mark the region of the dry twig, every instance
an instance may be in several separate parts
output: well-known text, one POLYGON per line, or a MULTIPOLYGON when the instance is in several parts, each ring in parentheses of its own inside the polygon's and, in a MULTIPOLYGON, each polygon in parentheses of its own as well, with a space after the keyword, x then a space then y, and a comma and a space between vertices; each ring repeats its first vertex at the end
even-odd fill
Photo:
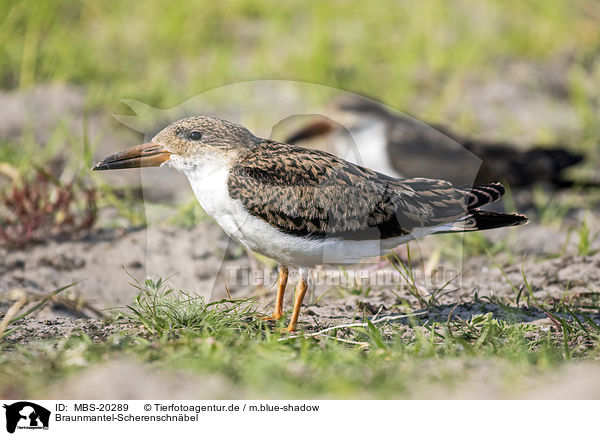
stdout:
MULTIPOLYGON (((279 341, 284 341, 297 338, 323 337, 326 338, 334 338, 334 337, 327 335, 323 335, 324 333, 345 328, 367 328, 369 323, 352 323, 350 324, 343 324, 329 327, 313 333, 289 336, 288 337, 280 338, 279 341)), ((376 324, 382 323, 388 321, 393 321, 398 319, 407 318, 414 316, 419 316, 428 313, 428 310, 414 313, 398 315, 391 315, 383 317, 379 319, 375 319, 377 315, 372 318, 371 323, 376 324)), ((368 343, 356 342, 360 346, 368 343)), ((350 343, 355 343, 355 341, 350 341, 350 343)), ((346 342, 349 340, 345 340, 342 342, 346 342)), ((336 338, 338 340, 342 338, 336 338)))

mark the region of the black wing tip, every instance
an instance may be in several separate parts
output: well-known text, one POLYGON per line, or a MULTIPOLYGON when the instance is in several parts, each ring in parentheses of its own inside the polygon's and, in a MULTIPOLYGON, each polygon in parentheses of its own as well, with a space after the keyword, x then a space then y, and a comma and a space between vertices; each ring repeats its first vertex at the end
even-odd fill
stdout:
POLYGON ((529 221, 528 217, 522 214, 508 214, 508 216, 512 217, 512 219, 508 226, 513 226, 524 225, 528 223, 529 221))
POLYGON ((527 224, 529 220, 524 214, 508 214, 477 210, 471 211, 471 216, 474 220, 475 224, 475 228, 472 230, 483 230, 527 224))
POLYGON ((463 219, 457 221, 451 226, 434 233, 456 233, 480 231, 521 225, 528 223, 528 219, 525 215, 519 214, 509 214, 499 213, 478 209, 470 211, 463 219))

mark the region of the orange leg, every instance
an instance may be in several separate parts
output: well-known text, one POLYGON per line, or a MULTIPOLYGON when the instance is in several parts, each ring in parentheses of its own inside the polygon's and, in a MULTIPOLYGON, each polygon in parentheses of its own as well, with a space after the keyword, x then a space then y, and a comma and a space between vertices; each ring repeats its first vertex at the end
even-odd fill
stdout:
POLYGON ((286 330, 289 332, 295 332, 297 323, 299 317, 301 306, 308 287, 306 279, 301 275, 298 283, 295 290, 295 299, 292 317, 288 326, 286 330))
POLYGON ((283 301, 287 283, 288 277, 288 268, 282 264, 279 269, 278 286, 275 304, 275 308, 272 317, 278 321, 283 315, 283 301))

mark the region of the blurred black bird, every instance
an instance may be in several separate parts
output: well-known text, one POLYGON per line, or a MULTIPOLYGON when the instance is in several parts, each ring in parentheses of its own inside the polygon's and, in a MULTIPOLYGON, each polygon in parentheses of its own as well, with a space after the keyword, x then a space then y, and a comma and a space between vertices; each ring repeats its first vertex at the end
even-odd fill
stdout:
POLYGON ((563 178, 563 170, 582 162, 584 156, 559 147, 532 146, 525 151, 510 143, 475 139, 460 135, 445 126, 429 125, 399 113, 394 113, 377 101, 353 94, 348 94, 333 100, 328 107, 327 117, 314 118, 284 140, 289 144, 326 137, 328 142, 333 144, 336 153, 345 158, 354 151, 359 159, 358 163, 394 177, 428 177, 447 180, 454 184, 487 183, 500 180, 513 187, 526 187, 538 182, 548 182, 558 187, 568 187, 574 185, 573 181, 563 178))

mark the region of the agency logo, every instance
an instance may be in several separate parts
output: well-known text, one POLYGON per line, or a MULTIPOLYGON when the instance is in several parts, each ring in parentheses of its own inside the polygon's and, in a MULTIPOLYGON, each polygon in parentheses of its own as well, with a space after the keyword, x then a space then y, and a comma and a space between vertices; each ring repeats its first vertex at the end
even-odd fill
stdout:
POLYGON ((14 433, 16 429, 48 429, 49 421, 51 412, 43 407, 31 402, 22 401, 7 405, 2 405, 6 410, 6 428, 9 433, 14 433))

